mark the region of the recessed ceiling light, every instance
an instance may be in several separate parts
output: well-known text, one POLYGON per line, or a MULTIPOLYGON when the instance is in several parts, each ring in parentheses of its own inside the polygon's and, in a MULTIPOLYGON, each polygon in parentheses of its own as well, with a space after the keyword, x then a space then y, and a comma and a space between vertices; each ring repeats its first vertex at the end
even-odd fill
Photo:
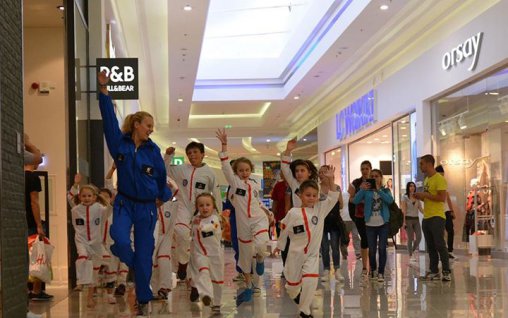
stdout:
POLYGON ((183 102, 183 98, 178 98, 178 102, 183 102))
POLYGON ((404 138, 406 138, 408 136, 404 134, 404 135, 401 136, 404 138))
POLYGON ((381 139, 377 138, 374 138, 374 141, 379 141, 381 139))
POLYGON ((406 123, 406 120, 402 120, 401 123, 404 124, 406 123))
POLYGON ((301 96, 297 95, 293 97, 295 101, 296 100, 299 100, 301 98, 299 97, 301 96))
POLYGON ((56 7, 58 10, 63 11, 65 10, 65 7, 62 5, 60 5, 56 7))
POLYGON ((185 11, 191 11, 193 9, 192 6, 188 5, 185 5, 183 9, 185 11))
POLYGON ((303 141, 307 141, 307 139, 305 138, 303 138, 303 141))
POLYGON ((372 141, 368 141, 365 143, 369 144, 372 144, 372 141))
POLYGON ((176 141, 175 143, 173 140, 172 145, 176 145, 176 141))
POLYGON ((403 126, 402 126, 399 128, 403 130, 407 129, 407 127, 403 126))
POLYGON ((389 6, 385 4, 383 6, 382 4, 379 8, 384 11, 384 10, 388 10, 389 6))
POLYGON ((334 156, 335 154, 335 152, 332 152, 331 155, 334 156))
POLYGON ((387 135, 382 135, 383 138, 387 138, 387 135))
POLYGON ((275 155, 280 156, 280 152, 276 152, 278 153, 275 155))
POLYGON ((266 139, 266 142, 271 142, 271 139, 266 139))

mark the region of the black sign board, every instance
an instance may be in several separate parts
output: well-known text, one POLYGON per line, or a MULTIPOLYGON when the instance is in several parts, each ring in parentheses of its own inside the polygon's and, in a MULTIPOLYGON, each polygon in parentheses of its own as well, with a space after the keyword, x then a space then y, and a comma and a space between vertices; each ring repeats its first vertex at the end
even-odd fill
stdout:
POLYGON ((138 70, 138 58, 114 58, 110 59, 102 58, 97 58, 96 63, 98 72, 105 71, 107 76, 109 76, 108 91, 112 99, 125 100, 139 99, 138 70))

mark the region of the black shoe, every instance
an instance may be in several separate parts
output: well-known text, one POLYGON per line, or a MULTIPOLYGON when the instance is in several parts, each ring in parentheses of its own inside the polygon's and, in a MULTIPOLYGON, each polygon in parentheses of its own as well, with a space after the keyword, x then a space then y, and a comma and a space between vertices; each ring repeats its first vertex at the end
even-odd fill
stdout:
POLYGON ((203 304, 206 306, 210 306, 211 302, 211 297, 209 296, 204 296, 202 299, 203 304))
POLYGON ((314 317, 310 314, 308 315, 302 312, 300 312, 300 317, 305 318, 312 318, 314 317))
POLYGON ((187 264, 180 264, 179 262, 178 266, 177 277, 179 280, 184 280, 186 279, 187 271, 187 264))
POLYGON ((300 301, 300 297, 301 293, 300 293, 292 300, 297 304, 299 304, 300 301))
POLYGON ((115 289, 114 294, 116 296, 124 296, 126 291, 126 286, 123 284, 121 284, 115 289))
POLYGON ((42 292, 38 294, 33 294, 35 293, 30 292, 28 296, 30 300, 37 301, 49 301, 55 296, 47 294, 46 293, 42 291, 42 292))
POLYGON ((192 287, 191 290, 190 296, 190 300, 191 302, 195 302, 198 301, 199 297, 199 293, 197 289, 198 288, 192 287))
POLYGON ((147 303, 139 303, 137 302, 135 306, 136 310, 136 317, 142 316, 141 317, 150 315, 149 314, 149 304, 147 303))

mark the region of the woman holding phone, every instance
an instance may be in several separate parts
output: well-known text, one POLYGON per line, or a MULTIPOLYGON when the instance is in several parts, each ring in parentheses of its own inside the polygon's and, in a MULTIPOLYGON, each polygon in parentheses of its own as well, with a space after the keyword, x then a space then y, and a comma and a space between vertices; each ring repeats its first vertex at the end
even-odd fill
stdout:
POLYGON ((368 179, 360 185, 360 190, 355 196, 353 200, 354 205, 364 201, 364 216, 369 252, 370 271, 369 276, 372 280, 376 279, 380 283, 384 282, 384 273, 387 257, 387 241, 389 230, 389 222, 390 216, 389 205, 393 202, 393 198, 389 189, 382 187, 383 176, 381 170, 373 169, 370 176, 374 181, 368 179), (379 266, 377 266, 376 257, 377 251, 379 254, 379 266), (374 187, 370 184, 375 183, 374 187))

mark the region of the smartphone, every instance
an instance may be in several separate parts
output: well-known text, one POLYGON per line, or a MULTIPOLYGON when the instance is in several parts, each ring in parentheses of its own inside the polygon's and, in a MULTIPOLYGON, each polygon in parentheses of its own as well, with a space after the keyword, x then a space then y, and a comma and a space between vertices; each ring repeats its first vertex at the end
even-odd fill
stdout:
POLYGON ((366 179, 366 183, 367 181, 370 185, 370 190, 375 190, 376 188, 376 183, 375 179, 371 178, 372 179, 366 179))

